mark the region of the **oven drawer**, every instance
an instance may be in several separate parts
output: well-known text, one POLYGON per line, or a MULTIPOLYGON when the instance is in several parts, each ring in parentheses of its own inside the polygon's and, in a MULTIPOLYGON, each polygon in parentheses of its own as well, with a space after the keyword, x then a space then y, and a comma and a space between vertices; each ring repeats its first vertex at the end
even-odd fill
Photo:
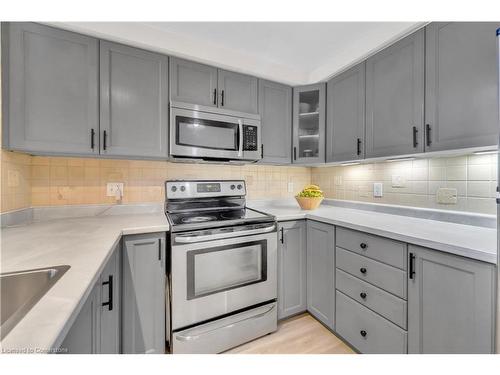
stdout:
POLYGON ((175 354, 216 354, 224 351, 277 330, 277 308, 276 301, 268 304, 223 318, 215 321, 177 332, 172 333, 172 352, 175 354))
POLYGON ((407 302, 399 298, 353 276, 338 269, 336 271, 336 288, 343 293, 354 299, 359 303, 365 306, 386 318, 404 329, 407 327, 407 302))
POLYGON ((407 332, 343 294, 338 291, 336 293, 336 331, 353 346, 362 353, 373 354, 403 354, 407 352, 407 332))
POLYGON ((406 300, 407 286, 406 272, 399 269, 343 249, 336 247, 336 266, 341 269, 369 283, 377 286, 406 300))

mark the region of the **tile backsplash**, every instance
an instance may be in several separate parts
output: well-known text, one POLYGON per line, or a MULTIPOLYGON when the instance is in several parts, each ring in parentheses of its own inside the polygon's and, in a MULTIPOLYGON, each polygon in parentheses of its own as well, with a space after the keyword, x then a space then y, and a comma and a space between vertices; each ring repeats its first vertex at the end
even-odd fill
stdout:
POLYGON ((455 157, 444 157, 391 162, 383 162, 346 166, 312 168, 311 182, 320 185, 326 197, 330 198, 431 208, 455 210, 491 214, 496 214, 495 196, 497 183, 497 154, 487 154, 485 155, 467 155, 455 157), (443 204, 437 203, 436 193, 438 189, 444 187, 457 189, 458 200, 456 204, 443 204), (373 197, 373 186, 374 182, 381 182, 383 186, 383 197, 373 197))

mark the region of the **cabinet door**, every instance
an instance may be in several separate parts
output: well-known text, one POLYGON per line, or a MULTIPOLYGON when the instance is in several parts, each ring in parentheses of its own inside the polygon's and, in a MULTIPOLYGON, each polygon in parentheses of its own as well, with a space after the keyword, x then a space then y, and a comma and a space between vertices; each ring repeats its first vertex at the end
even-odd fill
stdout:
POLYGON ((218 69, 218 87, 220 95, 219 100, 219 107, 230 110, 247 113, 256 114, 258 113, 258 79, 255 77, 218 69))
POLYGON ((94 287, 81 309, 66 336, 63 342, 60 346, 61 350, 61 354, 95 354, 100 352, 100 342, 99 338, 100 326, 99 312, 100 302, 100 285, 98 282, 94 287))
POLYGON ((259 112, 261 116, 262 144, 262 158, 261 162, 280 163, 284 163, 288 164, 291 162, 292 106, 292 87, 269 81, 259 80, 259 112))
POLYGON ((4 139, 8 148, 35 153, 92 155, 99 153, 98 136, 98 44, 97 39, 33 23, 2 23, 2 38, 5 64, 3 69, 4 107, 4 139), (95 135, 92 142, 93 131, 95 135))
POLYGON ((170 100, 175 101, 208 106, 217 107, 217 68, 214 67, 172 57, 170 60, 170 100))
POLYGON ((432 250, 414 246, 410 246, 409 251, 411 264, 409 266, 408 299, 408 352, 429 354, 436 353, 492 353, 494 336, 494 280, 495 274, 493 265, 432 250), (411 273, 413 267, 415 274, 411 273), (411 260, 413 254, 415 259, 411 260))
POLYGON ((411 154, 423 151, 423 119, 424 85, 424 34, 422 29, 399 41, 368 59, 366 65, 366 158, 411 154))
POLYGON ((336 77, 335 77, 327 83, 327 105, 326 146, 327 150, 326 157, 326 162, 331 162, 355 160, 364 158, 365 116, 365 63, 362 63, 336 77))
POLYGON ((320 321, 330 328, 334 329, 335 294, 334 275, 335 264, 334 257, 334 226, 332 225, 307 220, 307 310, 320 321))
POLYGON ((299 87, 294 88, 293 111, 293 163, 299 164, 320 163, 325 163, 325 93, 326 87, 324 83, 299 87))
POLYGON ((279 223, 279 235, 280 240, 278 250, 278 318, 281 319, 307 310, 306 293, 306 250, 307 246, 306 239, 306 225, 304 220, 279 223))
POLYGON ((121 352, 120 343, 120 307, 121 309, 120 294, 121 290, 120 286, 121 274, 120 270, 121 268, 120 257, 121 253, 119 244, 114 251, 112 256, 105 267, 99 279, 100 289, 100 302, 99 306, 100 326, 100 333, 99 337, 100 343, 100 353, 109 354, 117 354, 121 352))
POLYGON ((496 146, 498 142, 498 57, 496 45, 495 30, 500 28, 500 23, 475 22, 454 22, 452 23, 432 23, 426 27, 426 86, 425 107, 426 137, 426 151, 432 151, 483 146, 496 146))
POLYGON ((165 237, 164 233, 128 236, 123 239, 123 274, 122 325, 122 347, 123 353, 148 353, 163 354, 165 349, 165 284, 166 280, 165 261, 165 237))
POLYGON ((165 158, 169 155, 167 150, 168 138, 168 58, 162 55, 110 42, 100 41, 100 61, 101 107, 100 111, 101 145, 101 153, 106 155, 157 158, 165 158))

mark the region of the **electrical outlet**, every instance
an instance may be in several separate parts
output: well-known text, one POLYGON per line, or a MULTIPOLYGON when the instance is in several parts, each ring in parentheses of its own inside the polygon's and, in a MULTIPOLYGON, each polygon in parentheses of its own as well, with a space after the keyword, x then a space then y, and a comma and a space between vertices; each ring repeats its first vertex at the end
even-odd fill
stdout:
POLYGON ((120 182, 108 182, 107 185, 107 196, 110 197, 115 197, 118 195, 123 196, 124 188, 124 184, 120 182))
POLYGON ((337 186, 341 186, 342 184, 342 176, 340 175, 336 175, 334 178, 334 184, 337 186))
POLYGON ((19 172, 15 170, 8 170, 7 179, 7 186, 10 187, 18 187, 19 185, 19 172))
POLYGON ((392 175, 392 187, 395 188, 404 188, 406 184, 406 179, 404 176, 400 175, 392 175))
POLYGON ((456 204, 457 202, 457 189, 455 188, 439 188, 436 195, 437 199, 437 203, 444 204, 456 204))
POLYGON ((289 193, 293 193, 294 191, 294 183, 292 182, 288 182, 287 188, 288 192, 289 193))
POLYGON ((375 183, 373 183, 373 197, 383 197, 383 183, 377 182, 375 183))

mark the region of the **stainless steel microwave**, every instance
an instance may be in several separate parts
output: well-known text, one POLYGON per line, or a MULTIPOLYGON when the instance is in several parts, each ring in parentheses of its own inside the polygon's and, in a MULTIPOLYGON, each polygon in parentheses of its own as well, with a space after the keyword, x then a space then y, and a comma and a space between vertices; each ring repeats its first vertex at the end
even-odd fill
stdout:
POLYGON ((261 159, 261 130, 260 117, 248 118, 235 113, 208 111, 190 108, 182 108, 171 105, 170 114, 170 155, 175 158, 191 158, 209 160, 229 161, 233 160, 254 161, 261 159))

